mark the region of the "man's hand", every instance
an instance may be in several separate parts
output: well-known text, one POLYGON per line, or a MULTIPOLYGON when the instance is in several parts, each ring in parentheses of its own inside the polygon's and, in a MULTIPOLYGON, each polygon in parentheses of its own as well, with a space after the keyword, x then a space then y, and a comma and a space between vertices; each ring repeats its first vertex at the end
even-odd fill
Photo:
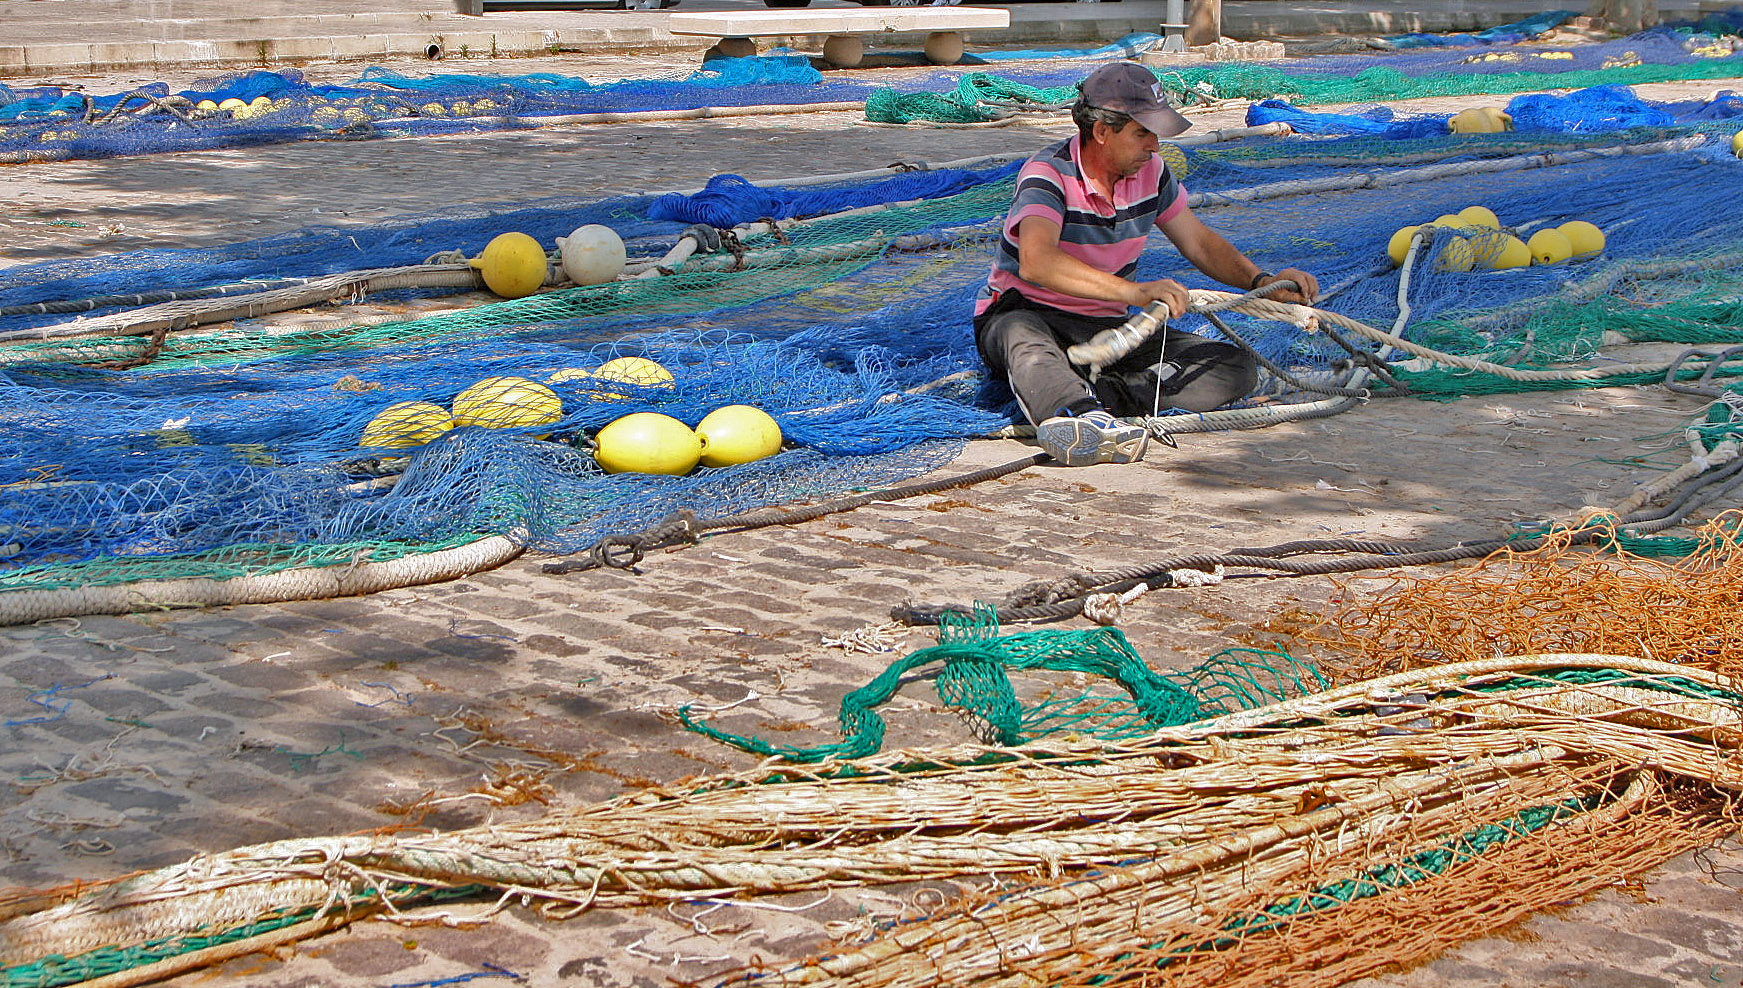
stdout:
POLYGON ((1189 303, 1189 296, 1185 287, 1176 281, 1165 279, 1154 281, 1133 283, 1134 293, 1133 305, 1142 308, 1154 301, 1164 301, 1168 306, 1172 318, 1177 318, 1186 313, 1189 303))
POLYGON ((1298 290, 1279 290, 1264 297, 1276 300, 1300 304, 1312 305, 1318 300, 1319 288, 1316 278, 1310 274, 1295 268, 1285 268, 1272 276, 1262 279, 1256 287, 1260 287, 1278 281, 1291 281, 1299 286, 1298 290))

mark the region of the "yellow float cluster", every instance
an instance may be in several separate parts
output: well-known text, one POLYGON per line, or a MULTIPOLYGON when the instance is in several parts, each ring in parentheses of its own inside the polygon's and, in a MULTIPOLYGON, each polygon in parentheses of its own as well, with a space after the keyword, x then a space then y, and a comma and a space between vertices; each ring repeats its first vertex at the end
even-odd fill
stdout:
POLYGON ((595 459, 607 473, 686 474, 698 466, 721 467, 753 462, 778 453, 783 439, 778 423, 767 413, 750 405, 735 404, 716 409, 703 418, 693 431, 674 417, 645 411, 621 417, 603 427, 595 436, 595 459))
MULTIPOLYGON (((641 357, 618 357, 592 371, 570 368, 553 373, 545 384, 516 376, 492 376, 457 393, 449 409, 431 401, 401 401, 384 408, 365 427, 359 445, 366 448, 404 449, 423 445, 458 427, 523 428, 551 425, 563 419, 563 400, 547 385, 574 381, 613 382, 650 387, 672 387, 673 375, 657 362, 641 357)), ((717 468, 753 462, 779 453, 783 442, 782 430, 772 416, 753 406, 735 403, 713 410, 692 429, 674 417, 654 412, 639 412, 619 417, 600 429, 594 437, 594 458, 605 472, 683 475, 700 466, 717 468)), ((614 392, 596 392, 595 397, 610 400, 624 397, 614 392)))
POLYGON ((238 98, 228 98, 220 102, 215 102, 209 99, 197 101, 194 108, 196 117, 208 117, 227 114, 233 120, 248 120, 281 110, 291 102, 287 99, 275 101, 263 95, 246 102, 238 98))
MULTIPOLYGON (((642 357, 626 356, 610 359, 593 371, 577 368, 566 368, 558 371, 547 378, 547 383, 552 384, 574 381, 625 384, 642 388, 670 388, 674 379, 668 370, 656 362, 642 357)), ((605 400, 625 400, 629 395, 599 387, 594 394, 595 398, 605 400)))
POLYGON ((410 106, 390 97, 368 96, 331 99, 312 94, 303 101, 309 108, 309 118, 311 122, 324 126, 344 126, 404 116, 410 112, 410 106))
POLYGON ((390 405, 375 416, 365 428, 359 442, 361 447, 408 448, 423 445, 458 427, 507 428, 533 427, 555 423, 564 416, 561 398, 547 386, 526 378, 511 376, 493 376, 482 380, 461 391, 453 400, 451 409, 429 401, 404 401, 390 405))
POLYGON ((1495 214, 1485 206, 1469 206, 1455 214, 1445 214, 1430 223, 1400 228, 1389 240, 1387 254, 1395 265, 1403 264, 1411 243, 1420 234, 1431 237, 1443 230, 1449 238, 1438 256, 1435 267, 1438 271, 1504 270, 1536 264, 1549 264, 1595 256, 1604 250, 1605 238, 1601 229, 1586 221, 1569 221, 1558 227, 1538 230, 1524 241, 1511 230, 1502 226, 1495 214))

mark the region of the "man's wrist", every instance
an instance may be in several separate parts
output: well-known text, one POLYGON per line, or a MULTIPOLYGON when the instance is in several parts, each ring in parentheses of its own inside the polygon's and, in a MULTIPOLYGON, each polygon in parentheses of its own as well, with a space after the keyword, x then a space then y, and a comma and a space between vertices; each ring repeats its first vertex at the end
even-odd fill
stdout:
POLYGON ((1252 278, 1248 287, 1249 292, 1257 289, 1265 279, 1273 277, 1272 273, 1261 268, 1252 278))

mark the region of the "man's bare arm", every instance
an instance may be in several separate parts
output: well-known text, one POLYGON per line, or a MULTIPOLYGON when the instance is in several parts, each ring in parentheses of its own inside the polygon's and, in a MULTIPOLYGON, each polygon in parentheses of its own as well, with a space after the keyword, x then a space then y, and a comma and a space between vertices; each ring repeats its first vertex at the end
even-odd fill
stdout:
POLYGON ((1140 308, 1158 300, 1166 301, 1175 315, 1183 314, 1188 303, 1187 291, 1179 283, 1166 279, 1148 282, 1134 282, 1094 267, 1070 255, 1059 246, 1060 226, 1048 218, 1030 215, 1021 220, 1018 227, 1019 277, 1024 281, 1072 296, 1119 302, 1140 308))

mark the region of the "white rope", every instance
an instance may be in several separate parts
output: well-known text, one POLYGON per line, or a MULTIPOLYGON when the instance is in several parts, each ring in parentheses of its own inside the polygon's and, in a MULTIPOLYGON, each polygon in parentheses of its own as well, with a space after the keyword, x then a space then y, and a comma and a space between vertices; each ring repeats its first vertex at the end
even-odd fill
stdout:
POLYGON ((181 300, 156 304, 112 315, 78 319, 46 326, 0 333, 0 344, 97 335, 142 335, 162 329, 183 328, 302 308, 338 298, 404 288, 451 287, 479 288, 483 282, 478 272, 467 264, 435 264, 361 270, 323 277, 300 285, 250 294, 203 300, 181 300))
POLYGON ((264 603, 363 595, 389 589, 448 581, 500 566, 519 556, 525 549, 519 541, 503 536, 488 536, 462 546, 380 562, 368 562, 347 566, 309 567, 228 579, 199 578, 151 580, 115 585, 0 592, 0 626, 91 614, 121 614, 158 609, 264 603))
POLYGON ((1550 152, 1497 159, 1447 163, 1408 170, 1386 169, 1357 174, 1278 182, 1213 193, 1194 193, 1189 198, 1189 205, 1195 208, 1235 204, 1298 195, 1372 188, 1381 188, 1432 181, 1450 177, 1559 166, 1606 158, 1679 152, 1696 148, 1707 141, 1705 134, 1647 144, 1550 152))
POLYGON ((1109 626, 1117 625, 1123 616, 1124 607, 1140 598, 1150 590, 1148 584, 1141 583, 1131 589, 1119 594, 1111 593, 1093 594, 1084 598, 1082 612, 1086 618, 1100 625, 1109 626))

